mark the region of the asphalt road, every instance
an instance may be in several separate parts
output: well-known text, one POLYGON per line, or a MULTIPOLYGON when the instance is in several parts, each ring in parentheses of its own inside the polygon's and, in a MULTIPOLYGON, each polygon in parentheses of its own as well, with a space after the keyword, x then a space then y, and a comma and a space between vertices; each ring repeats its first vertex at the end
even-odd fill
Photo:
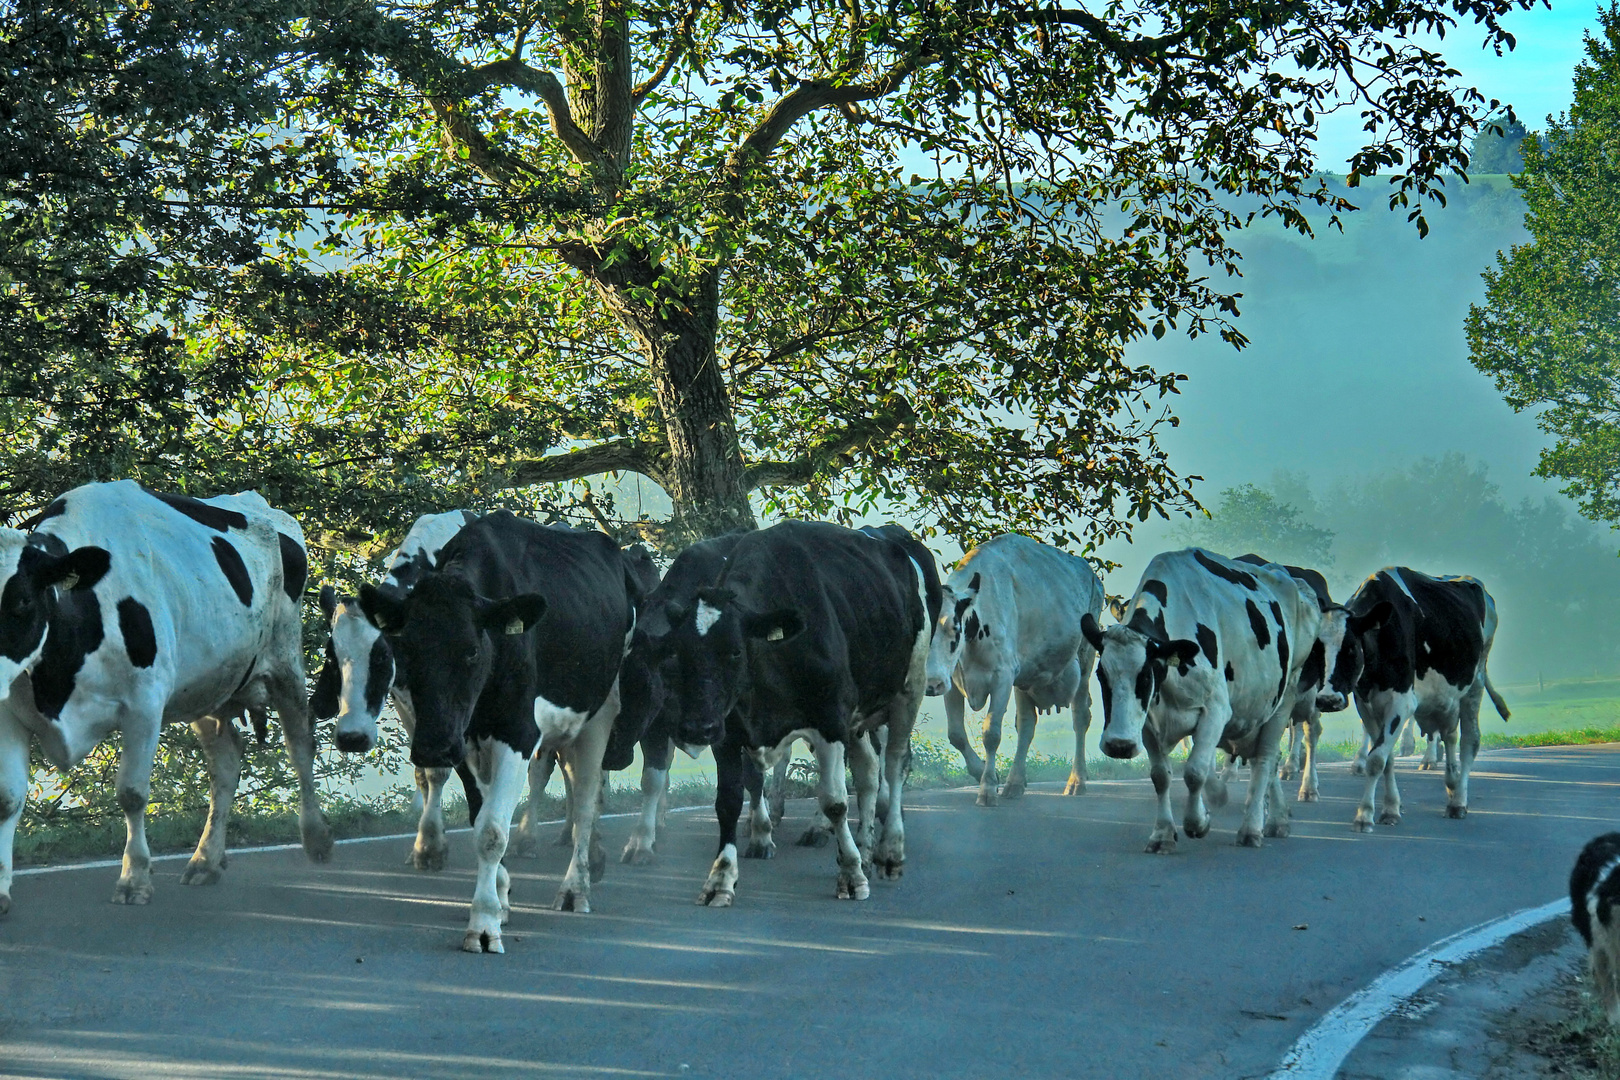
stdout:
MULTIPOLYGON (((722 1077, 1239 1077, 1266 1074, 1306 1026, 1352 991, 1432 941, 1478 922, 1558 896, 1580 844, 1620 823, 1620 746, 1498 751, 1480 759, 1466 821, 1445 820, 1442 778, 1402 762, 1405 821, 1363 837, 1349 827, 1361 780, 1324 768, 1321 803, 1295 806, 1294 835, 1254 851, 1234 846, 1242 784, 1209 836, 1165 858, 1143 854, 1153 812, 1148 781, 1100 783, 1077 799, 1040 785, 1019 802, 978 809, 969 789, 908 796, 908 871, 900 883, 875 882, 868 903, 835 901, 833 852, 784 845, 773 862, 745 862, 736 907, 719 911, 693 906, 714 847, 711 814, 675 814, 654 866, 610 866, 586 916, 549 911, 565 853, 549 848, 538 861, 512 860, 514 913, 503 956, 460 953, 473 867, 468 835, 455 835, 451 870, 433 876, 409 869, 403 840, 340 846, 331 865, 311 867, 297 851, 236 856, 218 887, 182 888, 179 861, 159 864, 155 902, 139 909, 108 904, 117 871, 103 868, 18 879, 12 915, 0 922, 0 1075, 34 1077, 388 1078, 629 1076, 722 1077)), ((606 822, 610 852, 623 845, 630 821, 606 822)), ((810 804, 792 803, 785 832, 798 833, 810 804)))

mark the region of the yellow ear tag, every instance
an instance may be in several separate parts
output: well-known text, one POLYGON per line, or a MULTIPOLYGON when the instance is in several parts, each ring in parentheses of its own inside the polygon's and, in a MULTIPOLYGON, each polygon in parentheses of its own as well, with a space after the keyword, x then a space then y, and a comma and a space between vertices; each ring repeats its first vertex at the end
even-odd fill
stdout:
POLYGON ((522 617, 513 617, 507 624, 504 632, 508 635, 519 635, 525 632, 522 617))
POLYGON ((59 582, 57 587, 65 592, 73 590, 76 586, 79 580, 79 574, 73 573, 59 582))
POLYGON ((785 636, 783 629, 780 627, 774 627, 767 635, 765 640, 770 641, 776 641, 783 640, 785 636))

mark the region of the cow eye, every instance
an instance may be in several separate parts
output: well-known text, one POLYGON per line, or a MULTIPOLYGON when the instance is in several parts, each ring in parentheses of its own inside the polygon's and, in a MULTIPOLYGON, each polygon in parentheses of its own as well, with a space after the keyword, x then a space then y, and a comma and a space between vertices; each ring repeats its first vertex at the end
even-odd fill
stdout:
POLYGON ((464 659, 466 663, 471 664, 476 663, 480 654, 479 648, 476 645, 469 648, 464 655, 464 659))

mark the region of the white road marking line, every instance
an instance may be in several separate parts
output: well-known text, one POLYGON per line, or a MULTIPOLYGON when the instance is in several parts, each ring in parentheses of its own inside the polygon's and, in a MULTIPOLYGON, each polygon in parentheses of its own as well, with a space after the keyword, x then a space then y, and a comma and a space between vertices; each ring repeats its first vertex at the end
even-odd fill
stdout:
MULTIPOLYGON (((32 876, 91 869, 122 868, 122 862, 120 858, 80 862, 49 866, 21 868, 14 871, 14 877, 32 876)), ((234 857, 247 854, 302 850, 301 843, 228 848, 228 855, 234 857)), ((348 838, 335 841, 335 845, 348 845, 383 841, 414 840, 418 833, 407 833, 348 838)), ((187 852, 151 856, 152 863, 191 858, 194 852, 187 852)), ((600 815, 599 820, 639 817, 640 811, 600 815)), ((691 806, 672 808, 668 813, 677 813, 710 808, 703 803, 691 806)), ((471 826, 445 830, 446 835, 471 832, 471 826)), ((537 827, 563 824, 564 818, 537 823, 537 827)))
POLYGON ((1570 899, 1563 897, 1538 907, 1528 908, 1465 930, 1441 940, 1388 971, 1329 1011, 1297 1040, 1267 1080, 1332 1080, 1344 1061, 1366 1035, 1444 969, 1496 945, 1520 932, 1569 913, 1570 899))

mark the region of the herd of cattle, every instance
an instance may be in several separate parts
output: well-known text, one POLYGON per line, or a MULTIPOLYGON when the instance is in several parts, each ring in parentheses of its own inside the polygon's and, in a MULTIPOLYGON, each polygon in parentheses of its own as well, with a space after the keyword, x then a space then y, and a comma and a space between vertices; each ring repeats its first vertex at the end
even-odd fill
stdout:
POLYGON ((1448 816, 1465 817, 1483 694, 1508 715, 1486 672, 1497 613, 1480 582, 1391 567, 1372 576, 1341 606, 1316 571, 1191 549, 1157 555, 1113 626, 1100 626, 1106 596, 1089 563, 1020 535, 1001 535, 971 551, 942 582, 930 551, 899 526, 859 530, 799 521, 703 541, 682 552, 662 576, 643 548, 622 549, 605 534, 538 524, 507 512, 433 514, 415 523, 380 581, 349 597, 323 587, 327 661, 308 697, 300 638, 308 562, 299 524, 252 493, 197 500, 123 482, 82 486, 57 499, 22 530, 0 529, 0 915, 11 905, 13 837, 28 788, 31 737, 57 768, 72 768, 114 729, 124 734, 115 788, 129 833, 114 901, 144 904, 153 892, 144 820, 155 748, 163 723, 191 722, 205 750, 212 780, 209 819, 182 882, 216 882, 225 863, 226 823, 240 770, 244 718, 264 737, 267 709, 276 711, 299 782, 302 846, 318 862, 333 848, 313 780, 314 720, 333 716, 340 751, 370 751, 388 697, 407 730, 423 814, 411 858, 423 870, 445 865, 443 798, 450 771, 460 775, 474 828, 478 870, 464 949, 499 953, 509 909, 506 853, 518 804, 530 790, 519 839, 533 841, 535 799, 557 761, 567 782, 573 853, 554 906, 584 912, 606 860, 595 828, 604 770, 626 768, 641 745, 643 806, 623 859, 644 862, 655 848, 672 749, 710 748, 716 762, 719 849, 698 899, 720 907, 734 901, 740 866, 738 824, 746 792, 753 800, 742 858, 774 853, 762 779, 798 739, 809 742, 819 767, 819 827, 836 842, 838 897, 867 899, 870 875, 898 879, 906 862, 902 805, 911 733, 923 695, 944 695, 949 731, 987 805, 1021 794, 1037 713, 1071 708, 1076 746, 1067 794, 1083 792, 1092 666, 1103 694, 1102 752, 1123 759, 1146 750, 1158 805, 1148 851, 1172 852, 1179 838, 1170 803, 1170 752, 1189 738, 1183 830, 1203 838, 1226 786, 1217 749, 1252 766, 1238 843, 1253 847, 1290 829, 1277 763, 1284 729, 1293 729, 1302 754, 1300 800, 1314 801, 1320 713, 1356 705, 1366 730, 1365 785, 1354 828, 1378 825, 1401 820, 1392 751, 1406 721, 1444 744, 1448 816), (995 765, 1008 701, 1015 702, 1016 755, 1002 785, 995 765), (988 710, 981 760, 967 742, 966 705, 988 710))

